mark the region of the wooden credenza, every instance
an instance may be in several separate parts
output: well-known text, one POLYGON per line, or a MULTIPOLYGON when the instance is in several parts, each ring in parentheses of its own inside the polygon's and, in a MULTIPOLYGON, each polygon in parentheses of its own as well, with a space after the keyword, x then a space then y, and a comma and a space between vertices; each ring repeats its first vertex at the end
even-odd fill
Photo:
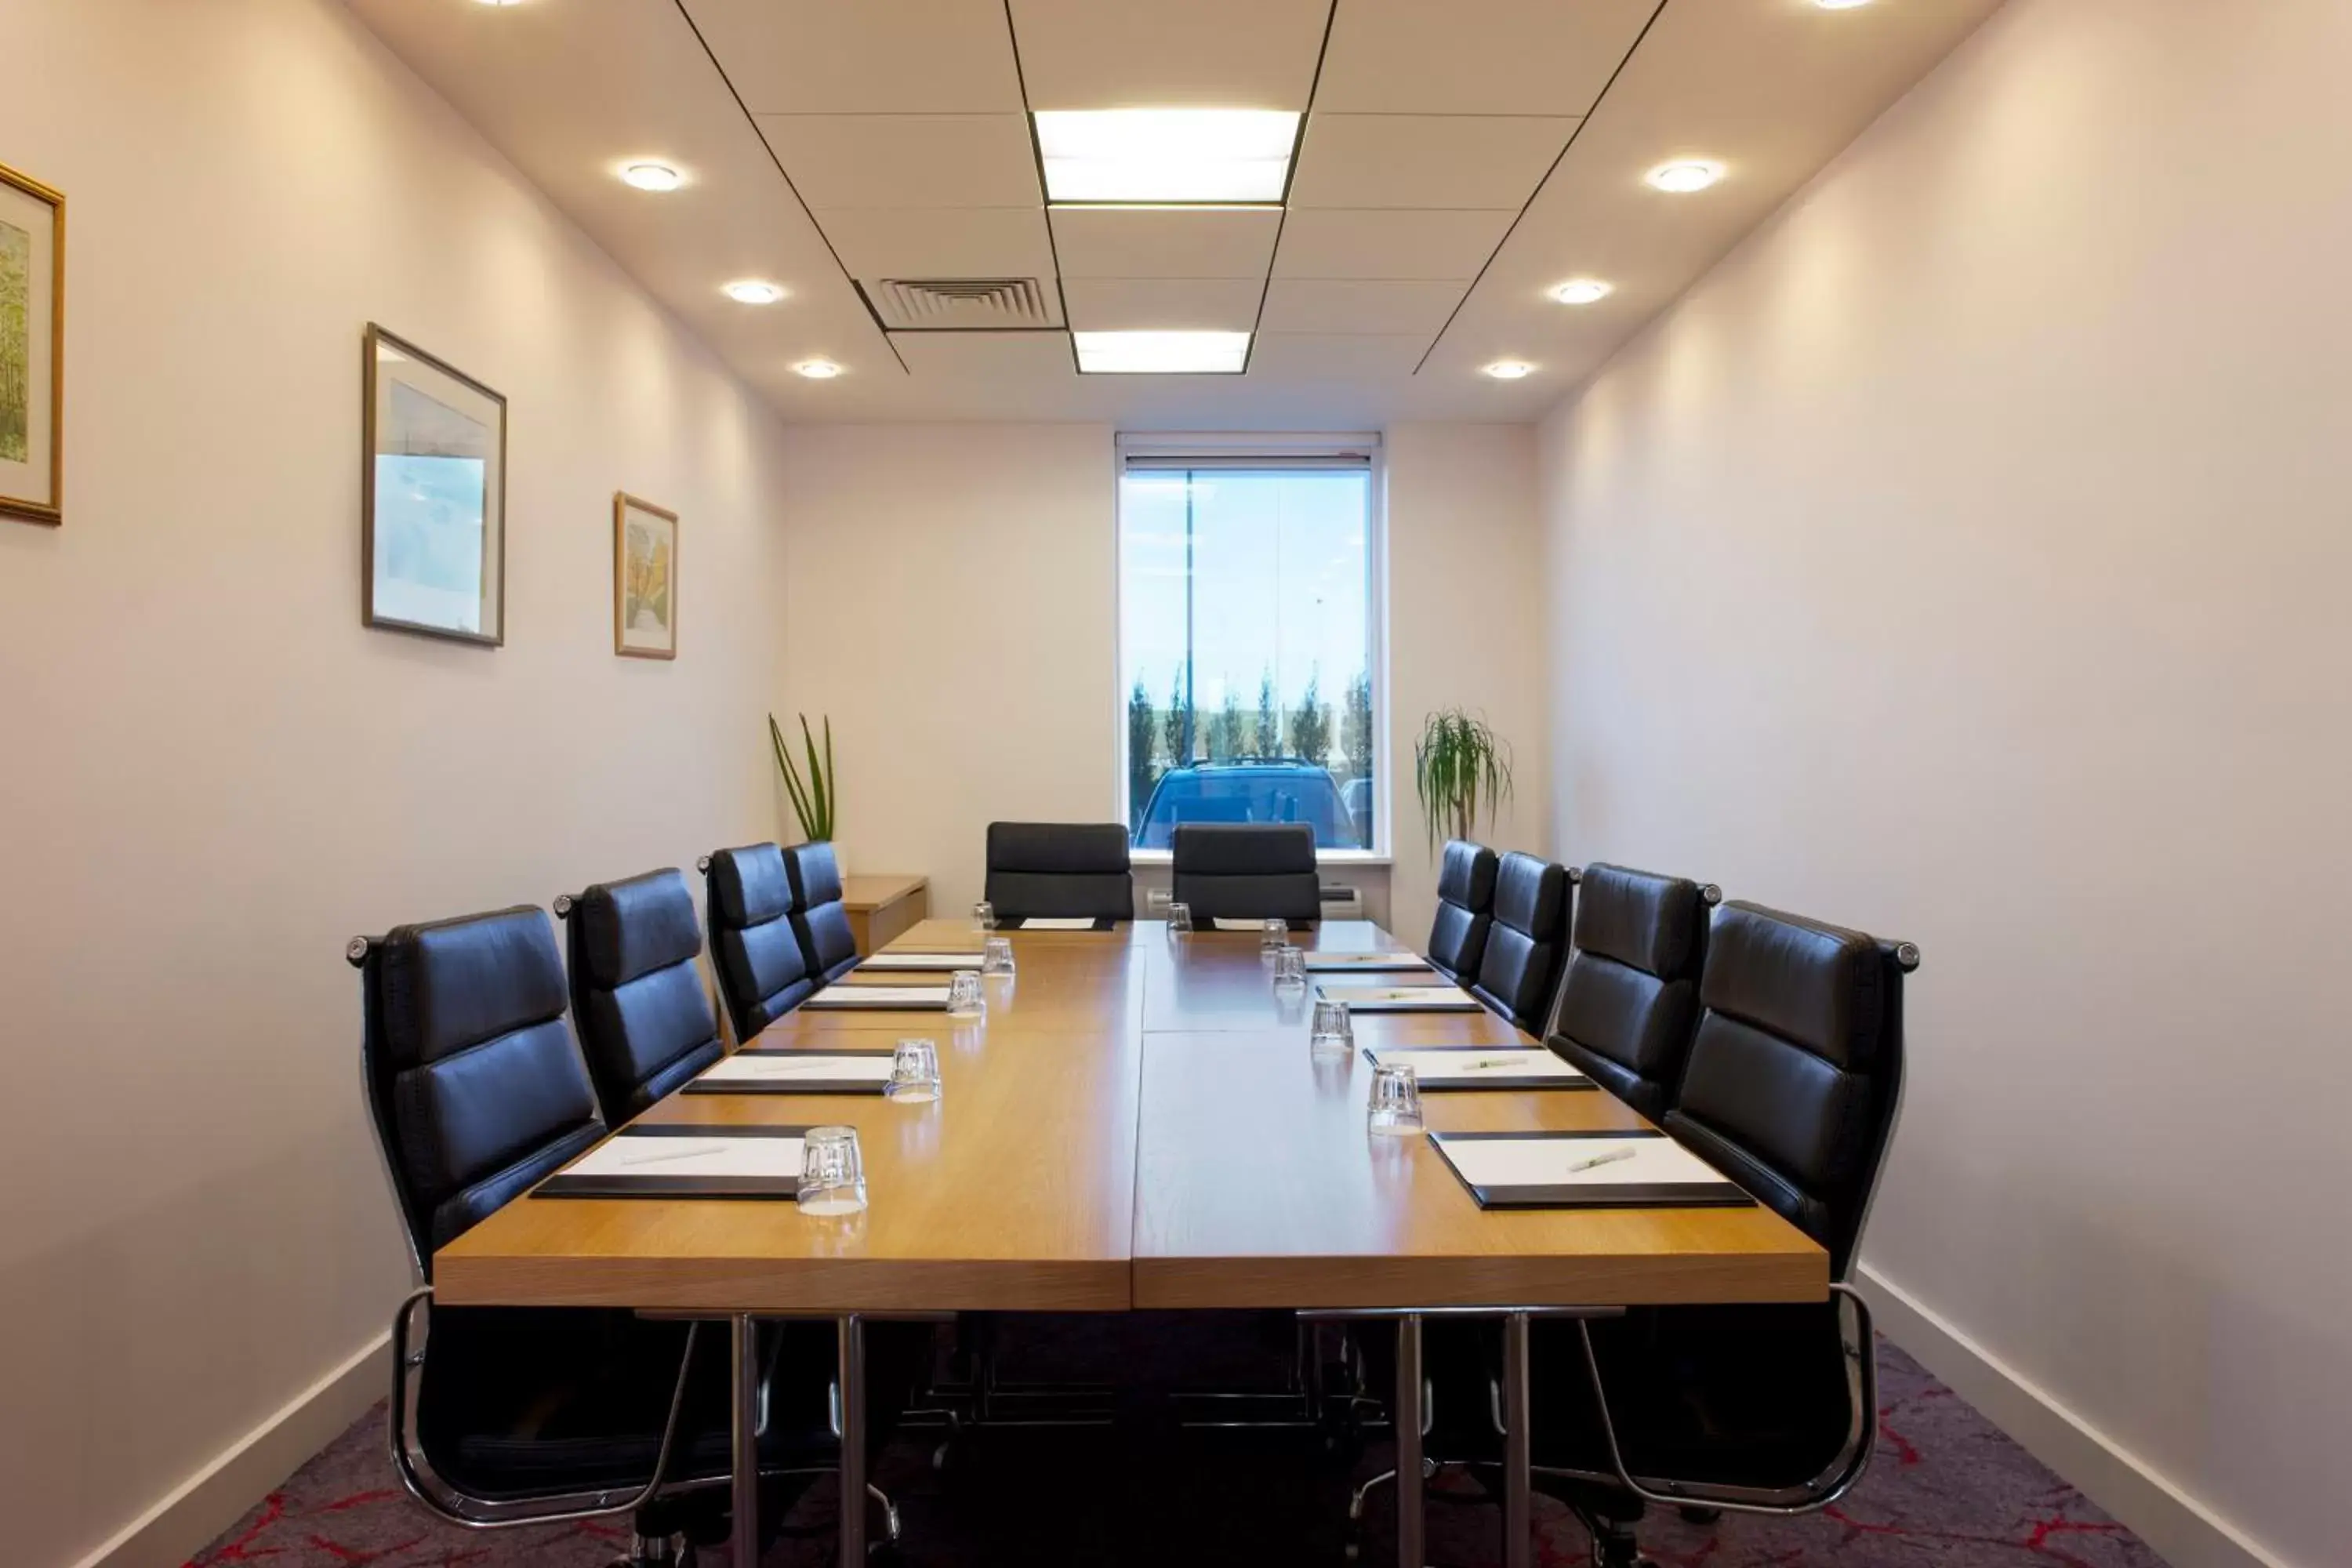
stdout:
POLYGON ((843 879, 844 903, 860 956, 869 955, 929 915, 928 879, 920 876, 877 874, 847 876, 843 879))

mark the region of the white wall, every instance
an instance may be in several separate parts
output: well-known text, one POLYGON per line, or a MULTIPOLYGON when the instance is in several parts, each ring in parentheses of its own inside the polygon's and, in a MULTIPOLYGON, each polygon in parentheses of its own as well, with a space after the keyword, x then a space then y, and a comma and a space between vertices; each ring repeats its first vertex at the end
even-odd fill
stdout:
POLYGON ((2352 1519, 2335 1492, 2352 1394, 2344 1121, 2352 1079, 2330 911, 2352 877, 2352 663, 2346 651, 2352 342, 2352 189, 2342 177, 2352 13, 2335 0, 2016 0, 1544 427, 1560 848, 1719 880, 1728 891, 1918 942, 1907 1110, 1864 1256, 1951 1366, 2039 1434, 2177 1563, 2352 1562, 2352 1519))
POLYGON ((346 938, 397 922, 528 900, 776 832, 761 716, 776 690, 782 591, 774 422, 336 5, 324 0, 82 0, 10 8, 0 156, 69 196, 66 526, 0 525, 0 1022, 7 1083, 0 1173, 0 1501, 16 1563, 77 1561, 323 1377, 328 1395, 115 1560, 175 1564, 383 1387, 379 1361, 332 1375, 383 1331, 406 1276, 357 1090, 357 980, 340 957, 346 938), (360 337, 373 317, 488 382, 510 398, 508 647, 495 652, 362 630, 358 619, 360 337), (622 487, 682 511, 681 657, 670 665, 611 654, 611 496, 622 487))
MULTIPOLYGON (((982 889, 985 827, 991 819, 1116 820, 1123 694, 1117 677, 1116 432, 1098 425, 794 426, 784 437, 791 568, 786 617, 789 710, 832 716, 842 809, 836 833, 853 870, 919 872, 931 878, 934 910, 963 910, 982 889)), ((1540 847, 1548 750, 1537 646, 1540 606, 1533 432, 1528 426, 1408 426, 1388 432, 1393 799, 1400 803, 1394 886, 1378 870, 1360 876, 1375 914, 1391 911, 1401 931, 1426 931, 1434 899, 1426 847, 1412 812, 1411 739, 1427 710, 1455 701, 1483 707, 1518 747, 1519 806, 1496 842, 1540 847)))

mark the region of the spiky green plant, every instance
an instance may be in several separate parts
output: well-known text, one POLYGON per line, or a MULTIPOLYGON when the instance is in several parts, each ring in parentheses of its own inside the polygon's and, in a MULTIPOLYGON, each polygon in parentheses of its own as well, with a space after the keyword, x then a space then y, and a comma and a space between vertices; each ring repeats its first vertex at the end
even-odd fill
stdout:
POLYGON ((811 842, 830 841, 835 833, 836 799, 829 717, 824 718, 822 753, 803 714, 799 716, 806 755, 807 773, 803 778, 772 714, 769 718, 772 745, 788 795, 805 838, 811 842))
POLYGON ((1432 850, 1443 837, 1470 838, 1475 827, 1482 795, 1490 818, 1513 792, 1510 746, 1481 717, 1457 708, 1429 714, 1415 749, 1415 781, 1432 850))

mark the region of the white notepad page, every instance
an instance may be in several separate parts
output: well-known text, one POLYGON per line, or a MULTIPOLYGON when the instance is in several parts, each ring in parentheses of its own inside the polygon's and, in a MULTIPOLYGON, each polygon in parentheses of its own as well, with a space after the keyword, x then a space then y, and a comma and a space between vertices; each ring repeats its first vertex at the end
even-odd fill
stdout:
POLYGON ((939 972, 979 968, 982 955, 977 952, 887 952, 873 954, 860 961, 856 972, 887 971, 939 972))
POLYGON ((1031 917, 1023 919, 1018 929, 1027 931, 1093 931, 1098 922, 1094 918, 1075 918, 1060 917, 1042 918, 1031 917))
POLYGON ((1213 917, 1205 922, 1211 929, 1221 931, 1237 931, 1257 932, 1263 931, 1264 920, 1257 918, 1213 917))
POLYGON ((1444 1152, 1469 1184, 1492 1191, 1509 1188, 1578 1185, 1722 1184, 1728 1179, 1668 1137, 1650 1136, 1618 1138, 1444 1139, 1444 1152), (1576 1172, 1570 1168, 1587 1160, 1630 1149, 1632 1156, 1576 1172))
POLYGON ((702 1135, 655 1136, 624 1134, 609 1140, 565 1168, 561 1174, 604 1178, 665 1177, 756 1177, 797 1180, 803 1170, 803 1139, 799 1137, 702 1135))
POLYGON ((860 985, 833 986, 815 994, 801 1005, 805 1007, 821 1008, 909 1006, 914 1007, 944 1005, 949 998, 946 985, 860 985))
POLYGON ((894 1065, 892 1055, 852 1056, 805 1051, 783 1053, 740 1053, 721 1060, 700 1076, 702 1081, 722 1083, 780 1083, 801 1080, 887 1083, 894 1065))
POLYGON ((1539 1078, 1565 1082, 1584 1082, 1583 1075, 1548 1049, 1499 1047, 1471 1050, 1429 1048, 1378 1047, 1372 1053, 1378 1065, 1411 1067, 1422 1080, 1473 1080, 1480 1078, 1514 1079, 1539 1078))
POLYGON ((1433 973, 1426 960, 1415 954, 1401 952, 1310 952, 1305 955, 1305 965, 1308 971, 1395 973, 1433 973))
POLYGON ((1475 1011, 1480 1005, 1474 997, 1452 985, 1386 985, 1335 984, 1325 983, 1317 987, 1325 998, 1348 1002, 1351 1007, 1410 1010, 1475 1011))

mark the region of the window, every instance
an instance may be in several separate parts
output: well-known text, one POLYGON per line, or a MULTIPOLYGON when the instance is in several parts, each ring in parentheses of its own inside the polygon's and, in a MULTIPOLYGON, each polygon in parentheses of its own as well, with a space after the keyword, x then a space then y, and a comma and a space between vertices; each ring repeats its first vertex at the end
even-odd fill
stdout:
POLYGON ((1166 850, 1178 822, 1307 822, 1321 850, 1375 851, 1384 841, 1385 804, 1378 788, 1382 753, 1376 437, 1305 446, 1228 438, 1217 444, 1124 437, 1119 497, 1121 691, 1125 710, 1124 813, 1137 850, 1166 850))

